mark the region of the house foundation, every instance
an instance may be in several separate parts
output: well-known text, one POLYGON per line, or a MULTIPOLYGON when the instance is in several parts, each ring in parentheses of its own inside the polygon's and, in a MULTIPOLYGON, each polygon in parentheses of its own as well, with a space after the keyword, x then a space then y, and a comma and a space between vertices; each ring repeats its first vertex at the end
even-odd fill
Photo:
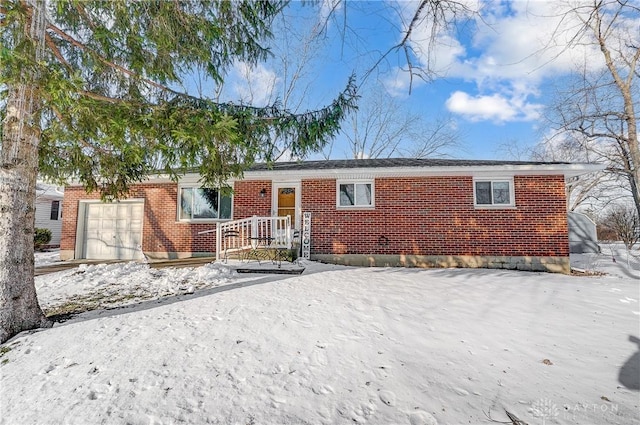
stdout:
POLYGON ((384 267, 407 267, 430 268, 482 268, 515 270, 539 272, 549 272, 570 274, 570 257, 557 257, 545 256, 541 257, 519 256, 501 256, 443 255, 371 255, 349 254, 317 254, 310 256, 312 260, 329 263, 353 266, 384 267))

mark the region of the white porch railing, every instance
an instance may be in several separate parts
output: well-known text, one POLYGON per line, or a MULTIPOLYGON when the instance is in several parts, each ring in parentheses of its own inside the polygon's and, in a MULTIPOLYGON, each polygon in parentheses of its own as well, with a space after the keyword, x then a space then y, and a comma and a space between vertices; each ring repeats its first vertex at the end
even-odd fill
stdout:
POLYGON ((256 244, 261 244, 262 248, 275 249, 291 249, 293 245, 293 229, 291 229, 291 220, 290 216, 280 217, 262 217, 254 216, 249 218, 221 223, 217 223, 215 230, 207 230, 198 234, 216 232, 216 260, 233 253, 248 251, 256 247, 256 244))

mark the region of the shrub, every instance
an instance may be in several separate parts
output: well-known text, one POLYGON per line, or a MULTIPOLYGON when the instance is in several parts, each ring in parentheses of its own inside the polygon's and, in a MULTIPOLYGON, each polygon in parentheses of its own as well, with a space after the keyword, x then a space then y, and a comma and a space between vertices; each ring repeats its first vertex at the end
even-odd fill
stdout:
POLYGON ((34 235, 34 248, 37 250, 41 249, 42 246, 49 244, 52 238, 52 234, 50 229, 42 228, 36 228, 34 235))

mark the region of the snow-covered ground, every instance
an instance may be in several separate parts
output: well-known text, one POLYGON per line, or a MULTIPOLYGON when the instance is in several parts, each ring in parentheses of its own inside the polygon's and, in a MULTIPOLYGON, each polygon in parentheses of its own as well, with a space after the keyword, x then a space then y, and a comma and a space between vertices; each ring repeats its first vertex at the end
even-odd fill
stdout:
POLYGON ((573 264, 587 272, 583 277, 495 270, 439 269, 352 268, 307 262, 303 275, 235 274, 232 265, 212 264, 196 268, 154 270, 142 264, 92 265, 35 278, 43 309, 58 313, 95 308, 49 329, 19 335, 0 348, 0 423, 5 424, 393 424, 463 424, 516 423, 508 418, 507 411, 527 424, 640 424, 640 268, 635 256, 628 263, 624 251, 614 247, 610 253, 572 257, 573 264))
POLYGON ((35 251, 35 263, 36 267, 49 265, 61 262, 60 261, 59 256, 59 249, 50 249, 52 250, 40 251, 35 251))

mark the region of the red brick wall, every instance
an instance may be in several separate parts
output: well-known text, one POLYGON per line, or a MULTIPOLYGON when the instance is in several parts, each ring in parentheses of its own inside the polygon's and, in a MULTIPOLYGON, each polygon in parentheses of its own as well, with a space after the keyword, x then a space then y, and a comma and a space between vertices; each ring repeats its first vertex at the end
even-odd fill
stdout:
POLYGON ((240 219, 250 217, 255 215, 260 216, 271 216, 271 181, 237 181, 234 187, 234 199, 233 214, 235 219, 240 219), (265 188, 265 196, 261 198, 260 191, 265 188))
MULTIPOLYGON (((336 180, 303 180, 302 185, 302 210, 312 212, 312 254, 392 254, 449 255, 561 256, 569 256, 564 181, 562 176, 528 176, 515 178, 516 209, 475 209, 473 198, 473 181, 471 177, 439 177, 375 179, 375 210, 336 210, 336 180)), ((188 223, 176 221, 177 183, 136 185, 132 188, 130 198, 145 198, 143 233, 143 252, 213 252, 215 245, 215 233, 196 235, 201 231, 216 228, 214 223, 188 223)), ((242 181, 235 184, 233 219, 271 215, 271 181, 242 181), (262 198, 259 193, 264 187, 266 193, 262 198)), ((82 188, 67 187, 63 205, 61 250, 74 250, 79 200, 98 199, 98 194, 86 194, 82 188)))
MULTIPOLYGON (((195 223, 181 222, 177 220, 177 183, 161 183, 155 184, 134 185, 131 189, 129 198, 145 198, 143 226, 142 248, 144 252, 214 252, 216 240, 215 232, 202 235, 197 235, 200 231, 215 229, 215 223, 195 223)), ((233 211, 234 218, 243 218, 255 215, 270 215, 271 193, 271 183, 259 181, 236 182, 233 211), (264 198, 259 195, 262 188, 266 191, 264 198)), ((74 250, 76 242, 77 217, 79 201, 99 199, 98 193, 87 194, 81 187, 66 187, 63 205, 61 247, 62 250, 74 250)))
POLYGON ((529 176, 514 178, 516 209, 476 209, 474 205, 472 177, 391 178, 375 180, 375 210, 336 210, 336 180, 302 181, 302 210, 312 212, 312 254, 323 254, 484 255, 527 256, 569 256, 564 178, 560 176, 529 176))

